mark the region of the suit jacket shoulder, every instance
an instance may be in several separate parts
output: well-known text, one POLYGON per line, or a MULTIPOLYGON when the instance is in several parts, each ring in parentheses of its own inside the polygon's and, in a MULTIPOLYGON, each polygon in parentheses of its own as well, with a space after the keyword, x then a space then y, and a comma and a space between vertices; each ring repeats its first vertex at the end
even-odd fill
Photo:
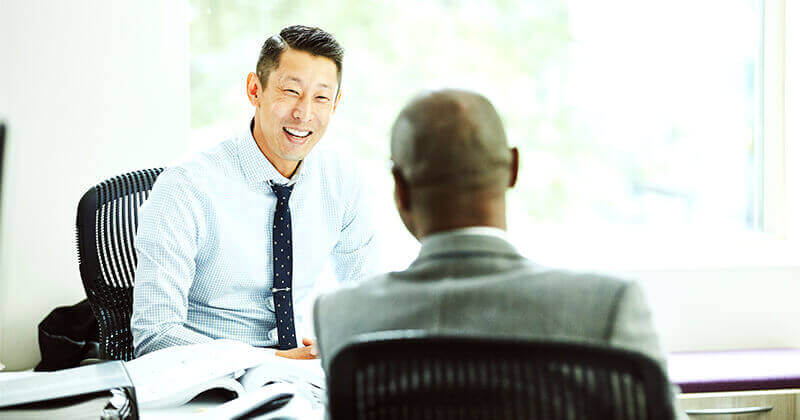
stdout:
POLYGON ((644 297, 635 282, 596 273, 568 271, 543 267, 527 260, 492 241, 501 239, 492 238, 473 241, 484 245, 460 254, 468 246, 463 244, 448 246, 440 252, 423 252, 408 270, 385 274, 320 297, 315 304, 315 327, 323 359, 331 356, 351 337, 361 333, 399 329, 419 329, 446 334, 502 336, 526 338, 602 342, 644 352, 660 358, 660 351, 644 297), (477 252, 486 248, 495 252, 477 252))

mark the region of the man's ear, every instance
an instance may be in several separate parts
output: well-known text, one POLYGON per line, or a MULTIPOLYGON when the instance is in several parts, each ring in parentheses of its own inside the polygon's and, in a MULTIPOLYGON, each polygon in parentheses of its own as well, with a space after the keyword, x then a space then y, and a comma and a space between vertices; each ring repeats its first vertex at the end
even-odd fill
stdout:
POLYGON ((337 108, 342 95, 342 93, 341 88, 340 88, 337 93, 334 103, 333 107, 332 112, 335 112, 337 108))
POLYGON ((260 106, 260 98, 262 91, 261 83, 258 77, 255 72, 250 72, 247 76, 246 93, 250 102, 254 106, 260 106))
POLYGON ((510 181, 508 187, 513 188, 517 182, 519 166, 519 153, 517 148, 514 147, 510 149, 512 156, 510 171, 511 171, 510 176, 510 181))
POLYGON ((408 188, 408 184, 399 168, 393 166, 392 170, 395 186, 395 190, 394 192, 396 204, 399 210, 405 211, 409 211, 411 205, 410 200, 410 196, 408 188))

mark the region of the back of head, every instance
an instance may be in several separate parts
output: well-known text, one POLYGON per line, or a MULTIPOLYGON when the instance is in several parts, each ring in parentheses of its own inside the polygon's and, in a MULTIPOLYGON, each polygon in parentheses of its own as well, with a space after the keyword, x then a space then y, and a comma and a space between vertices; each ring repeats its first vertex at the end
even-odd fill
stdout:
MULTIPOLYGON (((500 117, 490 102, 484 96, 468 91, 448 89, 424 93, 416 97, 401 111, 392 128, 391 135, 391 156, 395 169, 406 185, 418 210, 448 218, 463 217, 466 212, 479 213, 496 204, 495 214, 499 209, 504 213, 504 192, 514 181, 516 174, 516 152, 508 147, 506 136, 500 117)), ((473 220, 465 225, 493 225, 483 220, 473 220)))
POLYGON ((502 122, 493 106, 485 97, 472 92, 457 90, 442 90, 422 94, 413 99, 400 113, 392 129, 391 153, 393 162, 411 186, 418 188, 444 188, 450 190, 466 191, 497 187, 502 189, 508 185, 508 172, 511 156, 502 122))

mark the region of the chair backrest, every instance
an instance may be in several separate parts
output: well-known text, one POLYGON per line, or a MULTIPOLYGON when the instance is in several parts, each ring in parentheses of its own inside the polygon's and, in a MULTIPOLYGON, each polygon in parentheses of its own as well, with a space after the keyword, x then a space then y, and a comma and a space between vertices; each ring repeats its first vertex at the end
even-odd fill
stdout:
POLYGON ((138 225, 138 209, 146 199, 155 181, 164 168, 157 168, 132 172, 109 179, 91 188, 79 201, 77 216, 77 242, 80 271, 87 297, 98 322, 100 345, 100 358, 110 360, 133 360, 133 343, 130 328, 134 275, 137 259, 133 244, 138 225))
POLYGON ((391 331, 358 336, 333 356, 328 371, 328 405, 332 419, 369 420, 396 419, 516 419, 565 420, 596 419, 613 420, 674 419, 669 382, 659 364, 643 354, 605 346, 561 342, 451 336, 436 336, 414 331, 391 331))

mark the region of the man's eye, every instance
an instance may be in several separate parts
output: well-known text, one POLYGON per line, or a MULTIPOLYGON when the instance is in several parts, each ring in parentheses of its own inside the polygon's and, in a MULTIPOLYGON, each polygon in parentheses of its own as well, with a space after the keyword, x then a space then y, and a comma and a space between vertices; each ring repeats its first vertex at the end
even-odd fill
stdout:
POLYGON ((299 92, 295 90, 291 89, 285 89, 284 91, 292 95, 299 95, 299 92))
POLYGON ((322 96, 317 96, 317 99, 322 102, 328 102, 330 99, 328 97, 322 96))

